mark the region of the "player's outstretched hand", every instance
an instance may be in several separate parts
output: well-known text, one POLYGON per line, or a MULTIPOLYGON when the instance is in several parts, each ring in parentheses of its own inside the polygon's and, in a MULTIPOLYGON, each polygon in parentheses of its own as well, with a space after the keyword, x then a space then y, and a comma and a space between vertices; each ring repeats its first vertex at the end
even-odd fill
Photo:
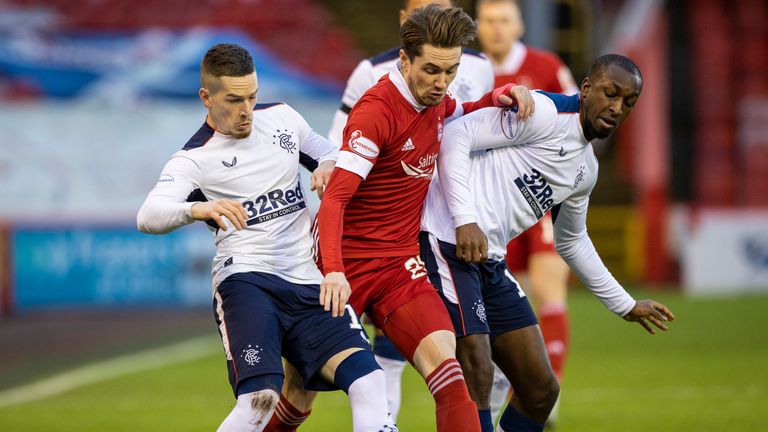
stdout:
POLYGON ((512 84, 507 84, 494 90, 492 98, 495 106, 500 107, 512 106, 516 108, 517 116, 518 119, 524 121, 531 117, 535 110, 535 103, 529 89, 525 86, 512 84))
POLYGON ((225 223, 224 218, 228 219, 237 230, 241 230, 247 226, 246 219, 246 212, 243 206, 238 201, 224 199, 207 202, 199 202, 194 204, 191 209, 193 219, 202 221, 209 220, 214 220, 221 229, 226 231, 227 227, 225 223))
POLYGON ((310 188, 312 191, 316 191, 319 199, 321 199, 329 179, 335 166, 335 161, 330 160, 320 163, 316 169, 312 172, 310 180, 310 188))
POLYGON ((469 223, 456 228, 456 253, 458 258, 466 262, 472 262, 476 263, 485 262, 487 259, 488 245, 486 236, 476 223, 469 223))
POLYGON ((332 317, 343 316, 346 304, 351 292, 350 286, 344 274, 340 272, 331 272, 326 274, 320 286, 320 303, 326 311, 331 311, 332 317))
POLYGON ((656 327, 664 331, 669 330, 665 323, 675 319, 674 314, 664 305, 653 300, 642 300, 636 302, 636 305, 623 318, 628 321, 640 323, 650 334, 655 334, 656 332, 651 323, 656 327))

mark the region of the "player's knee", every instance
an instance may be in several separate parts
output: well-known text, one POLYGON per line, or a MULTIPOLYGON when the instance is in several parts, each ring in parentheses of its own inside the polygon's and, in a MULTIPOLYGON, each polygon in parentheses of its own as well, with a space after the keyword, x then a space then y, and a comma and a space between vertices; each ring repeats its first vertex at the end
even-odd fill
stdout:
POLYGON ((461 365, 465 376, 469 380, 479 381, 490 387, 493 377, 493 368, 490 343, 487 336, 483 334, 466 336, 458 340, 457 345, 457 358, 461 365))
MULTIPOLYGON (((371 352, 367 350, 360 350, 352 353, 341 362, 336 369, 334 377, 334 384, 349 394, 349 389, 354 382, 361 378, 381 369, 371 352)), ((383 371, 382 373, 382 381, 383 379, 383 371)))
POLYGON ((552 374, 550 377, 529 387, 525 393, 520 395, 521 402, 529 411, 549 413, 556 403, 560 390, 560 386, 555 376, 552 374))

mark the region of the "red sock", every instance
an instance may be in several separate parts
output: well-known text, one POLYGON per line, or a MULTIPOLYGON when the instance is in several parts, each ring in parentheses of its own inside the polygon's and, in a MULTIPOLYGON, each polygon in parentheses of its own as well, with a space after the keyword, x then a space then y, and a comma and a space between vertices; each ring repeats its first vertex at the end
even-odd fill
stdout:
POLYGON ((277 406, 268 424, 264 430, 264 432, 295 432, 300 425, 307 419, 311 412, 311 410, 306 412, 301 412, 297 409, 286 399, 281 395, 277 406))
POLYGON ((569 341, 569 326, 565 304, 552 303, 541 307, 539 314, 539 322, 542 333, 547 349, 552 367, 559 380, 561 378, 568 349, 569 341))
POLYGON ((476 405, 470 398, 460 365, 456 359, 448 359, 435 369, 426 379, 427 384, 436 402, 436 408, 437 432, 480 432, 481 428, 476 405))

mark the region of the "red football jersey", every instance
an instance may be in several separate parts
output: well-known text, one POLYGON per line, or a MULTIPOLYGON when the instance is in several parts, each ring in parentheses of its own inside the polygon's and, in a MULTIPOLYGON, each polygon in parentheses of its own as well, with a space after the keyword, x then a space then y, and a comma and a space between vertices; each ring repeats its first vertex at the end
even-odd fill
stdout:
POLYGON ((496 87, 509 83, 524 85, 531 89, 537 89, 549 92, 572 94, 576 92, 575 83, 569 71, 555 54, 545 51, 532 48, 521 43, 516 43, 503 63, 494 67, 496 87), (563 81, 567 82, 567 88, 563 88, 563 81))
MULTIPOLYGON (((419 251, 418 238, 423 203, 435 168, 445 118, 456 110, 456 102, 447 95, 439 105, 426 107, 418 104, 408 90, 404 80, 398 72, 385 76, 364 94, 349 114, 337 167, 355 174, 362 180, 344 209, 342 241, 341 245, 343 258, 364 258, 417 255, 419 251)), ((323 205, 333 197, 336 178, 332 178, 328 185, 319 216, 320 236, 320 247, 323 254, 323 265, 326 272, 330 263, 323 245, 327 238, 324 225, 332 222, 324 220, 323 205)))

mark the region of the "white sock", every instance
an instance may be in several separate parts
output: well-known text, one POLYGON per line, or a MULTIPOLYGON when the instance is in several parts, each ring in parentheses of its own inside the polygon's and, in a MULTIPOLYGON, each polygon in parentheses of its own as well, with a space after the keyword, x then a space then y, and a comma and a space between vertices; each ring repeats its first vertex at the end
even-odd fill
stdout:
POLYGON ((397 419, 401 402, 401 381, 406 362, 402 361, 375 355, 375 359, 384 372, 386 380, 386 394, 391 416, 395 422, 397 419))
POLYGON ((389 415, 389 411, 387 407, 387 401, 380 388, 385 384, 385 376, 383 371, 376 370, 358 379, 350 385, 348 394, 351 406, 353 421, 353 432, 397 432, 398 430, 393 420, 389 415))
POLYGON ((494 363, 494 376, 490 399, 490 405, 491 415, 495 423, 498 422, 499 417, 508 400, 507 399, 511 385, 507 378, 499 368, 494 363))
POLYGON ((273 390, 265 389, 257 392, 247 393, 238 396, 236 405, 219 427, 217 432, 261 432, 267 425, 274 411, 279 399, 278 393, 273 390))

